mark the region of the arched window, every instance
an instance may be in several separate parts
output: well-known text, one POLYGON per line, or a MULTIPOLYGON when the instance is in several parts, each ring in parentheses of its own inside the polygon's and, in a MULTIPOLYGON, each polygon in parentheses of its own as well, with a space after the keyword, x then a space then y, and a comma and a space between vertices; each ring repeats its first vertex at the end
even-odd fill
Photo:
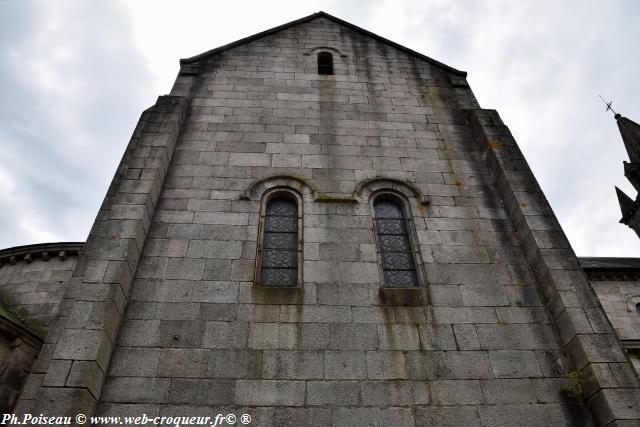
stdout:
POLYGON ((377 197, 374 201, 375 226, 379 256, 382 268, 384 287, 419 287, 419 282, 415 264, 415 256, 410 237, 407 217, 404 210, 403 203, 394 196, 384 194, 377 197))
POLYGON ((639 315, 640 313, 640 302, 636 304, 636 310, 638 313, 639 315))
POLYGON ((333 57, 331 53, 327 52, 321 52, 317 54, 318 66, 318 74, 323 75, 334 75, 333 68, 333 57))
POLYGON ((302 245, 299 236, 299 229, 301 225, 301 217, 299 213, 298 199, 293 193, 288 191, 278 190, 266 196, 263 205, 263 214, 261 220, 261 241, 258 247, 258 273, 256 279, 258 284, 266 286, 295 286, 301 283, 301 270, 300 266, 302 245))

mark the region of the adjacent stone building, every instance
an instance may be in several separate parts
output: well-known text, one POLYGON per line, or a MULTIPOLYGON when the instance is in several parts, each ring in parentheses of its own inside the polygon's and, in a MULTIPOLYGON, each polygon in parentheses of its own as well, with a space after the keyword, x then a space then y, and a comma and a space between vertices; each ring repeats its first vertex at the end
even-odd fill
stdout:
POLYGON ((322 12, 184 60, 173 88, 142 115, 87 240, 58 288, 35 287, 56 297, 28 296, 32 291, 4 278, 0 291, 44 321, 48 332, 14 413, 182 416, 250 414, 253 425, 592 425, 631 426, 640 420, 639 380, 615 331, 632 323, 609 321, 580 264, 516 143, 497 113, 479 106, 462 72, 322 12))
POLYGON ((0 411, 9 413, 14 406, 32 369, 39 369, 34 363, 40 352, 45 336, 60 312, 65 312, 62 302, 65 290, 65 283, 71 278, 82 243, 51 243, 25 246, 0 250, 0 411))
POLYGON ((589 278, 592 286, 605 312, 628 354, 636 372, 640 374, 640 259, 634 258, 581 258, 581 263, 589 278))

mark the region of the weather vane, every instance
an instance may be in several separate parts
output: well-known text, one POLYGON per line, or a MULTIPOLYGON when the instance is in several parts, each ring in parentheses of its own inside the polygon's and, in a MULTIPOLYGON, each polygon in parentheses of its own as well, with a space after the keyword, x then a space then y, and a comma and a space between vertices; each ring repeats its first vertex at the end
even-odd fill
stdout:
POLYGON ((607 107, 608 108, 604 111, 608 111, 610 110, 614 113, 614 117, 615 116, 619 115, 613 110, 611 106, 612 106, 612 101, 608 102, 606 102, 604 98, 600 95, 598 95, 603 102, 604 102, 607 107))

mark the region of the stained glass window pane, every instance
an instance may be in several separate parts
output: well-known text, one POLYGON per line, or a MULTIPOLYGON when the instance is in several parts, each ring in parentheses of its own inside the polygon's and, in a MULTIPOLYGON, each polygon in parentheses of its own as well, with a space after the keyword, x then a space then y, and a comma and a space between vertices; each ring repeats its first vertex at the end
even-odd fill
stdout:
POLYGON ((382 257, 383 267, 384 270, 414 270, 413 254, 410 252, 382 252, 381 257, 382 257))
POLYGON ((297 231, 297 217, 270 216, 266 216, 265 221, 265 231, 270 232, 293 232, 297 231))
POLYGON ((261 283, 265 285, 274 285, 291 286, 295 286, 297 281, 297 269, 276 269, 262 268, 261 283))
POLYGON ((400 205, 396 202, 391 200, 381 200, 376 202, 374 207, 376 216, 377 219, 388 218, 404 218, 402 209, 400 205))
POLYGON ((378 219, 377 222, 378 226, 378 230, 380 234, 407 234, 406 227, 404 219, 378 219))
POLYGON ((293 286, 297 284, 298 250, 298 209, 296 203, 290 198, 275 198, 268 202, 265 215, 261 261, 261 271, 260 282, 264 285, 272 285, 293 286))
POLYGON ((268 249, 297 248, 297 233, 271 233, 265 232, 264 234, 263 249, 268 249))
POLYGON ((410 246, 407 234, 399 235, 391 235, 379 234, 379 238, 380 248, 381 252, 393 252, 410 250, 410 246))
POLYGON ((388 287, 416 287, 418 282, 416 276, 415 271, 392 270, 384 271, 385 285, 388 287))
POLYGON ((266 215, 270 216, 272 215, 293 217, 297 217, 297 208, 296 204, 293 200, 284 198, 279 198, 272 200, 268 203, 266 215))
POLYGON ((376 228, 384 277, 384 285, 390 287, 411 287, 418 286, 418 282, 414 262, 414 257, 407 230, 407 226, 402 207, 399 203, 393 200, 383 199, 375 202, 374 208, 376 219, 376 228))
POLYGON ((264 250, 263 252, 262 263, 263 267, 270 268, 270 267, 277 268, 297 268, 297 250, 264 250))

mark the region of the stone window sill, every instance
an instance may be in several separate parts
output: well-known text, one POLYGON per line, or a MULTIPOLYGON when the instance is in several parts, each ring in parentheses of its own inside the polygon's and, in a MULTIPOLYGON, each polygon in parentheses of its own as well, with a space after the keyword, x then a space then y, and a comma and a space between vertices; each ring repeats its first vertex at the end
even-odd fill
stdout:
POLYGON ((302 304, 304 296, 304 289, 302 285, 290 286, 272 286, 255 283, 252 289, 252 299, 254 303, 269 304, 302 304))
POLYGON ((428 295, 427 288, 423 287, 393 288, 394 287, 381 287, 379 291, 380 299, 384 305, 388 305, 423 306, 428 305, 429 300, 428 295))

